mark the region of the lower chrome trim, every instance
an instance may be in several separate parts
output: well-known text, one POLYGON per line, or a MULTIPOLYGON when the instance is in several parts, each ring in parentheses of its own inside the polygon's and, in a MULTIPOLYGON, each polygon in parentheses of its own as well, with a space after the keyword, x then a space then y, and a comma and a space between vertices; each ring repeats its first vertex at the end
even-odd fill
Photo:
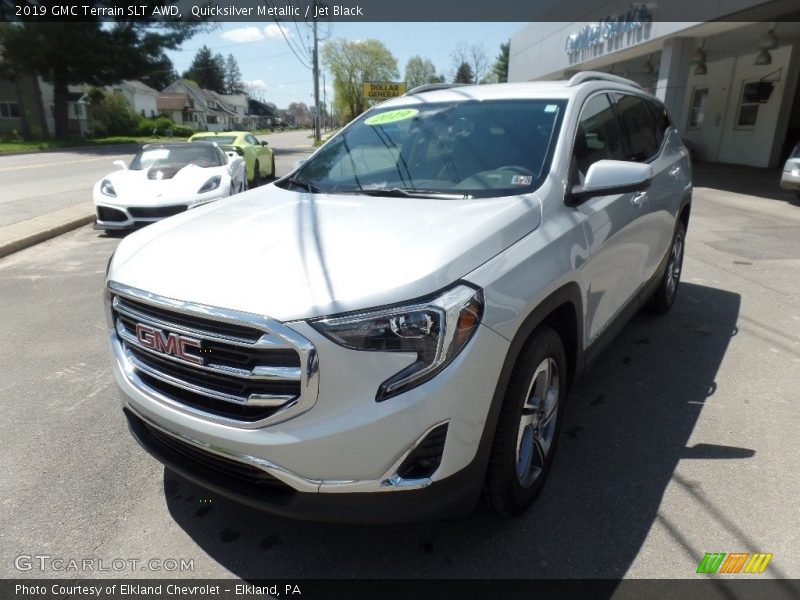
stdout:
POLYGON ((381 478, 373 480, 317 480, 303 477, 267 460, 234 451, 200 441, 159 424, 146 417, 127 401, 126 408, 149 426, 182 442, 216 455, 260 469, 299 492, 314 493, 356 493, 387 492, 404 490, 421 489, 433 483, 430 477, 418 479, 404 479, 397 475, 396 471, 405 459, 428 434, 432 430, 449 421, 443 421, 427 429, 402 455, 381 478))

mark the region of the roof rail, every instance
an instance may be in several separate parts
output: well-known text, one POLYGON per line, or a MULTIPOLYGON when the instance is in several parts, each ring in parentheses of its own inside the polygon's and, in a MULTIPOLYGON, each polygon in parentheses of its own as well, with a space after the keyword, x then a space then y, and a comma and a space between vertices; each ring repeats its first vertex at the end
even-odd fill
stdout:
POLYGON ((403 95, 412 95, 429 91, 437 90, 442 89, 447 89, 455 87, 460 87, 466 84, 456 83, 430 83, 417 86, 408 91, 403 95))
POLYGON ((608 73, 593 71, 583 71, 572 76, 567 83, 567 87, 571 87, 590 81, 608 81, 631 86, 642 90, 642 86, 634 81, 629 79, 608 73))

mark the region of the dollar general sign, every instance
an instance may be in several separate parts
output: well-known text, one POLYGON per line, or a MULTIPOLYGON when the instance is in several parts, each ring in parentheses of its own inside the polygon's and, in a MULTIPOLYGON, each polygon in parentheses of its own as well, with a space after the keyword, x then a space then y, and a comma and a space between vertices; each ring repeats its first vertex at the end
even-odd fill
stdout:
POLYGON ((397 97, 403 95, 406 91, 407 87, 405 82, 377 82, 373 83, 363 83, 363 94, 365 98, 376 99, 385 99, 397 97))

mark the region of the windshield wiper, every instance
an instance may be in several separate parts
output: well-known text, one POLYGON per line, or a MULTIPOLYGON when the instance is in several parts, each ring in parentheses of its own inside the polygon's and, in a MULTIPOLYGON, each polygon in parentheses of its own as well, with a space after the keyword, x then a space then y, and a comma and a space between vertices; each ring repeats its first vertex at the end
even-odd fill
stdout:
POLYGON ((314 193, 318 193, 322 190, 309 182, 293 177, 288 178, 283 181, 304 189, 309 192, 314 193))
POLYGON ((432 190, 409 189, 396 187, 372 188, 354 190, 350 193, 374 196, 397 197, 422 198, 459 199, 468 199, 472 197, 467 194, 459 194, 443 192, 432 190))

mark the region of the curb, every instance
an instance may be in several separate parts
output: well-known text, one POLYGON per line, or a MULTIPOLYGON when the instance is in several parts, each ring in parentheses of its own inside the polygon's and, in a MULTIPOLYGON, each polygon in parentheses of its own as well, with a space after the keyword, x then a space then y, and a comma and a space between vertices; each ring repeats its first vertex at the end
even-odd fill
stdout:
POLYGON ((88 212, 84 206, 72 207, 46 215, 4 227, 0 231, 0 258, 4 257, 83 226, 93 222, 95 217, 94 212, 88 212))

